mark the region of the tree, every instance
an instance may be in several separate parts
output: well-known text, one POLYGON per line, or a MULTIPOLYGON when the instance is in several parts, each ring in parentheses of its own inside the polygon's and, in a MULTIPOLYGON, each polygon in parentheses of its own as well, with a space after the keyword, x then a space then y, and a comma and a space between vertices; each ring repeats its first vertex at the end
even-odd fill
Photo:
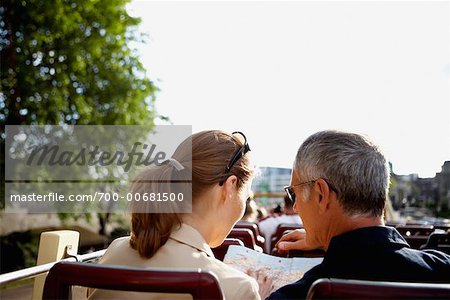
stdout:
MULTIPOLYGON (((53 1, 39 0, 3 0, 0 5, 0 17, 1 81, 0 104, 1 140, 2 144, 1 169, 4 173, 4 125, 63 124, 152 125, 156 114, 154 106, 156 87, 148 78, 135 50, 129 45, 135 42, 142 42, 144 37, 136 31, 141 19, 129 16, 125 7, 128 0, 57 0, 53 1)), ((4 174, 2 175, 2 190, 4 187, 4 174)))
POLYGON ((135 30, 141 19, 130 17, 126 12, 124 0, 94 1, 89 0, 73 1, 6 0, 1 3, 0 12, 2 17, 0 41, 1 53, 1 83, 2 87, 0 119, 9 124, 57 124, 61 123, 80 124, 140 124, 153 121, 154 113, 153 105, 155 86, 145 75, 145 71, 136 54, 129 46, 131 41, 139 41, 140 37, 135 30))

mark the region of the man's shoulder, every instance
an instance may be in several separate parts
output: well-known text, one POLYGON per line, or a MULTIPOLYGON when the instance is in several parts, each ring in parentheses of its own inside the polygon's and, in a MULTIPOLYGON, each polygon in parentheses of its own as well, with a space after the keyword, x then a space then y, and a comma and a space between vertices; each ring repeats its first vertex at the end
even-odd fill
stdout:
POLYGON ((420 251, 425 255, 433 256, 439 260, 446 261, 444 262, 450 263, 450 255, 441 251, 433 249, 425 249, 420 251))
POLYGON ((450 255, 440 251, 431 249, 419 250, 408 248, 404 248, 401 254, 413 263, 416 263, 424 266, 424 268, 429 269, 438 268, 442 267, 447 268, 450 277, 450 255))
POLYGON ((375 280, 388 281, 433 282, 450 281, 450 256, 439 251, 431 250, 423 250, 413 249, 403 240, 390 235, 385 236, 380 239, 373 235, 371 240, 361 241, 361 236, 357 237, 357 242, 351 244, 351 239, 345 239, 346 245, 340 242, 327 250, 326 260, 328 277, 348 279, 375 280))

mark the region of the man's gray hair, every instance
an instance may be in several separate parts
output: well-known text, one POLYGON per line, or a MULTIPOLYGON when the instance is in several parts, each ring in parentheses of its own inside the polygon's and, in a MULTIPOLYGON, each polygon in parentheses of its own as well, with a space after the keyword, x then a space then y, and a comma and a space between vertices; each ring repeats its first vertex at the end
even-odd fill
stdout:
MULTIPOLYGON (((294 171, 299 179, 304 182, 322 178, 337 190, 337 198, 345 211, 350 215, 381 216, 387 199, 390 176, 388 162, 377 146, 366 138, 358 134, 327 130, 316 133, 307 138, 299 148, 294 165, 294 171)), ((310 191, 305 187, 305 191, 310 191)))

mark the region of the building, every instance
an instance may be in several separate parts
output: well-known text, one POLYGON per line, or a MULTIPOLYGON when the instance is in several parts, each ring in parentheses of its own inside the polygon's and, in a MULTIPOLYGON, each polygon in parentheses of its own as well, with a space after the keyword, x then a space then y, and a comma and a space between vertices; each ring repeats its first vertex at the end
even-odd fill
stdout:
POLYGON ((399 175, 391 173, 391 179, 390 198, 394 209, 420 208, 428 210, 430 214, 437 215, 441 212, 450 210, 450 161, 444 161, 441 172, 437 173, 435 177, 429 178, 421 178, 416 175, 418 174, 403 175, 399 175))
POLYGON ((256 200, 258 204, 263 206, 269 209, 273 208, 278 205, 282 205, 283 201, 284 191, 283 187, 290 184, 291 174, 291 168, 264 167, 260 167, 259 170, 259 175, 255 178, 253 182, 252 189, 256 196, 256 200), (278 195, 271 197, 263 195, 268 193, 278 195), (263 196, 257 196, 262 194, 263 196))
POLYGON ((291 169, 289 168, 265 167, 261 167, 259 176, 254 179, 252 188, 255 193, 284 193, 283 187, 289 185, 291 177, 291 169))
POLYGON ((437 207, 438 211, 446 210, 450 210, 450 161, 445 161, 443 165, 442 166, 441 172, 437 173, 436 174, 435 179, 436 177, 436 183, 437 187, 438 199, 437 207))

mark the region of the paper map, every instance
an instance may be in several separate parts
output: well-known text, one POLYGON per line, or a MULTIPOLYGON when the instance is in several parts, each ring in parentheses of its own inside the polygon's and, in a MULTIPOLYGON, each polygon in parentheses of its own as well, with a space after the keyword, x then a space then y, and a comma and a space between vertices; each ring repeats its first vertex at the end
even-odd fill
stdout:
POLYGON ((274 289, 278 289, 280 287, 298 280, 303 277, 304 273, 322 262, 323 258, 308 258, 302 257, 288 258, 278 257, 258 252, 248 248, 236 245, 230 245, 224 259, 224 263, 225 263, 245 273, 249 270, 258 270, 262 269, 273 281, 274 289))

